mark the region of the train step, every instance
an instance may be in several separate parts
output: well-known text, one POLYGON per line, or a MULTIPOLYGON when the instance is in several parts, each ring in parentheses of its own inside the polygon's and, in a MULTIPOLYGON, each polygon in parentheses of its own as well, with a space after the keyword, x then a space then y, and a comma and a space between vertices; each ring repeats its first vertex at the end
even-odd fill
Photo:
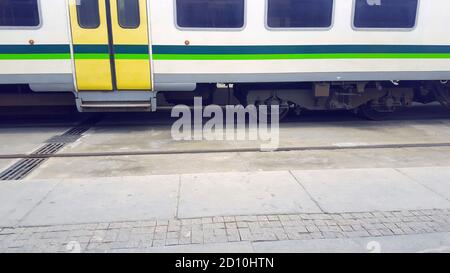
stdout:
POLYGON ((120 92, 78 92, 76 101, 78 110, 81 112, 146 112, 156 111, 156 93, 147 91, 122 91, 120 92))

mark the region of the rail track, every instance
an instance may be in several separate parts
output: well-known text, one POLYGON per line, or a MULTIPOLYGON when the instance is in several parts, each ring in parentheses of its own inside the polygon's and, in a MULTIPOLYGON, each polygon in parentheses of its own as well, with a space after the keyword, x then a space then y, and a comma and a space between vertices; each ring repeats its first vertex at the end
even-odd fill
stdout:
POLYGON ((427 148, 450 147, 450 142, 446 143, 418 143, 396 144, 364 145, 354 145, 350 146, 344 145, 320 146, 296 147, 281 147, 272 151, 267 151, 256 148, 219 149, 208 149, 165 151, 138 151, 116 152, 103 152, 81 153, 60 153, 54 154, 48 153, 10 154, 0 155, 0 159, 32 159, 67 158, 98 157, 123 156, 156 155, 172 155, 195 154, 205 154, 228 153, 245 153, 266 152, 270 152, 274 153, 279 152, 302 151, 321 151, 338 150, 387 149, 418 148, 427 148))
MULTIPOLYGON (((388 142, 380 144, 338 143, 329 142, 328 144, 312 146, 307 144, 295 143, 291 146, 282 146, 275 150, 263 150, 257 145, 250 147, 230 148, 226 147, 210 148, 162 149, 143 148, 124 151, 117 148, 110 151, 87 151, 80 152, 63 150, 66 146, 79 140, 90 129, 94 127, 122 127, 126 126, 141 127, 169 127, 173 120, 164 115, 166 119, 160 120, 161 116, 151 118, 147 115, 139 116, 130 114, 124 118, 121 114, 117 120, 115 114, 95 114, 91 115, 80 115, 66 121, 48 119, 44 124, 41 116, 37 120, 39 124, 25 121, 25 124, 9 124, 0 128, 35 127, 70 127, 67 131, 59 135, 54 136, 44 142, 32 152, 22 153, 0 153, 0 159, 13 161, 12 165, 0 172, 0 180, 21 180, 49 159, 56 158, 101 158, 127 156, 189 155, 202 154, 218 154, 272 153, 320 151, 339 151, 362 150, 389 150, 413 148, 450 148, 450 140, 441 139, 429 142, 418 140, 408 142, 400 141, 392 144, 388 142), (129 119, 133 122, 125 122, 129 119)), ((294 123, 316 123, 321 124, 339 122, 353 123, 357 121, 354 117, 344 113, 333 115, 324 112, 324 116, 315 114, 305 119, 288 120, 287 124, 294 123)), ((391 120, 386 122, 416 119, 425 120, 446 118, 446 113, 441 109, 437 115, 433 109, 425 106, 425 113, 432 111, 430 116, 407 115, 399 120, 391 120)), ((443 128, 448 126, 447 122, 443 124, 443 128)))

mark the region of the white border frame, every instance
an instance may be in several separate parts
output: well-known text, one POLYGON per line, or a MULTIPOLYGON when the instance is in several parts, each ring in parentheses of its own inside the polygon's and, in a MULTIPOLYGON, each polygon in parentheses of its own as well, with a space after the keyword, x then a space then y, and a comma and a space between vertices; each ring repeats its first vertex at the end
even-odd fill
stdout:
POLYGON ((333 1, 332 14, 331 23, 329 27, 276 27, 276 28, 268 26, 268 20, 269 4, 269 0, 265 0, 265 9, 264 24, 266 29, 272 31, 328 31, 332 29, 333 29, 335 22, 335 17, 336 4, 336 0, 331 0, 333 1))
POLYGON ((183 31, 213 31, 236 32, 243 31, 247 26, 247 20, 248 18, 247 14, 248 10, 248 0, 241 0, 244 1, 244 18, 243 26, 239 28, 218 28, 198 27, 182 27, 178 25, 177 14, 177 0, 173 0, 173 8, 174 24, 177 29, 183 31))
POLYGON ((418 1, 417 6, 415 22, 414 26, 410 28, 367 28, 356 27, 354 24, 355 20, 356 8, 356 1, 358 0, 353 0, 352 9, 351 22, 351 26, 354 31, 392 31, 405 32, 409 32, 414 31, 417 27, 419 19, 419 15, 421 6, 421 0, 416 0, 418 1))

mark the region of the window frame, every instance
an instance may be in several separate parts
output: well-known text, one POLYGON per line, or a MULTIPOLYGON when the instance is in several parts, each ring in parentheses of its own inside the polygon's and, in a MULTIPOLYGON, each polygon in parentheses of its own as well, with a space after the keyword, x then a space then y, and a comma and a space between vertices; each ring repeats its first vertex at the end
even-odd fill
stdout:
POLYGON ((335 20, 336 0, 333 0, 331 23, 329 27, 274 27, 270 27, 268 23, 269 15, 269 0, 265 0, 265 13, 264 24, 266 29, 270 31, 328 31, 334 28, 335 20))
POLYGON ((408 32, 414 31, 417 27, 419 19, 419 16, 421 4, 421 0, 417 0, 417 6, 416 15, 415 19, 414 26, 409 28, 375 28, 359 27, 355 26, 356 5, 357 0, 353 0, 352 12, 351 19, 351 26, 354 31, 376 31, 374 32, 386 31, 408 32))
POLYGON ((82 29, 83 30, 94 30, 99 29, 102 24, 102 21, 100 9, 100 5, 98 3, 98 16, 99 20, 98 25, 97 25, 94 27, 85 27, 81 25, 80 20, 80 13, 78 9, 78 4, 76 7, 77 23, 77 27, 82 29))
POLYGON ((139 0, 135 0, 137 1, 138 17, 138 24, 137 26, 129 27, 123 26, 120 21, 119 0, 114 0, 112 1, 116 1, 117 9, 117 21, 119 26, 123 29, 130 30, 134 29, 138 29, 140 28, 142 24, 141 19, 141 11, 140 2, 139 0))
POLYGON ((243 26, 239 28, 224 28, 194 27, 183 27, 179 26, 178 22, 177 11, 177 0, 173 0, 173 6, 174 22, 175 26, 178 30, 185 31, 215 31, 215 32, 219 31, 230 32, 236 32, 243 31, 247 26, 247 10, 248 0, 243 0, 244 2, 244 11, 243 26))
POLYGON ((0 29, 3 30, 7 30, 11 29, 12 30, 35 30, 39 29, 43 27, 43 20, 41 4, 41 0, 36 0, 37 4, 38 14, 39 24, 35 26, 0 26, 0 29))

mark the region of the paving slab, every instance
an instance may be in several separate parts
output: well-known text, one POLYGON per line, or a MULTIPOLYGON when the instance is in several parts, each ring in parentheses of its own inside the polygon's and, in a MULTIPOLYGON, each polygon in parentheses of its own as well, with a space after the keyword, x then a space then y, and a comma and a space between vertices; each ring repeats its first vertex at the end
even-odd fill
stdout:
MULTIPOLYGON (((133 252, 156 253, 254 253, 252 246, 250 242, 234 242, 232 243, 218 243, 198 245, 186 245, 172 246, 162 247, 148 248, 137 250, 128 250, 128 252, 133 252)), ((118 250, 119 253, 127 252, 127 250, 118 250)))
POLYGON ((244 172, 249 170, 248 164, 239 158, 236 153, 215 153, 213 154, 190 154, 168 155, 155 155, 121 156, 91 157, 69 158, 52 158, 43 163, 40 167, 27 177, 27 179, 56 178, 79 178, 102 177, 137 176, 155 175, 162 174, 188 174, 206 172, 244 172))
POLYGON ((436 193, 444 197, 450 201, 450 168, 438 167, 432 168, 405 168, 399 169, 400 172, 406 175, 436 193))
POLYGON ((150 177, 136 177, 108 178, 63 180, 20 224, 27 225, 43 225, 100 222, 141 220, 162 219, 169 219, 175 217, 179 182, 179 176, 152 176, 150 177))
POLYGON ((450 253, 450 233, 434 233, 432 234, 406 235, 398 236, 375 237, 344 239, 322 239, 272 242, 260 242, 252 243, 253 249, 258 253, 344 253, 348 252, 355 253, 413 253, 417 252, 432 253, 450 253))
POLYGON ((320 210, 309 197, 308 195, 292 176, 289 172, 256 172, 252 173, 218 173, 187 175, 181 175, 181 181, 180 200, 178 212, 178 217, 183 218, 206 216, 244 215, 309 212, 320 212, 320 210))
POLYGON ((313 171, 294 171, 293 173, 324 211, 332 213, 347 212, 372 211, 389 211, 402 210, 444 208, 450 208, 450 202, 427 188, 415 182, 407 176, 402 174, 394 169, 385 169, 356 169, 313 171))
POLYGON ((299 170, 312 170, 358 168, 392 168, 415 167, 450 166, 450 147, 437 147, 431 148, 424 148, 383 149, 329 150, 294 151, 286 152, 264 153, 259 152, 243 153, 184 154, 174 155, 155 155, 121 156, 66 158, 52 158, 46 161, 37 169, 30 174, 26 179, 73 178, 105 177, 120 176, 134 176, 223 172, 274 171, 299 170))
POLYGON ((357 243, 350 239, 312 239, 308 240, 279 241, 273 242, 258 242, 252 243, 253 248, 256 253, 327 253, 332 252, 336 253, 359 252, 365 252, 365 249, 363 248, 357 243))
POLYGON ((0 154, 15 154, 28 153, 32 152, 44 144, 45 141, 54 136, 59 135, 67 131, 70 127, 60 126, 62 127, 47 127, 5 128, 0 128, 0 154))
POLYGON ((364 238, 353 238, 351 239, 369 252, 378 251, 382 253, 446 253, 450 253, 450 233, 430 233, 426 234, 419 234, 409 235, 391 236, 364 238))
POLYGON ((34 207, 38 205, 41 200, 45 198, 52 189, 58 184, 60 180, 44 180, 40 181, 0 181, 0 226, 14 226, 31 211, 34 207))

